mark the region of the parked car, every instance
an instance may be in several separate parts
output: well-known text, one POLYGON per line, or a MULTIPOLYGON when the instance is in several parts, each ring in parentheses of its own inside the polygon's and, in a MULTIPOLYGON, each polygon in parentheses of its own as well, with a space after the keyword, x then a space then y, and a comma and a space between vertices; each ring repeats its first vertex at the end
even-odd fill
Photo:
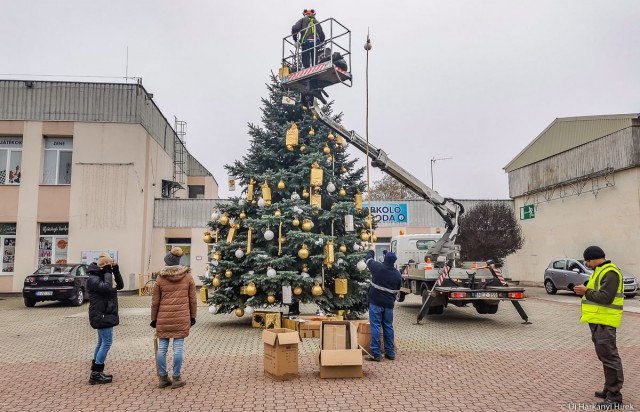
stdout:
MULTIPOLYGON (((574 285, 582 284, 586 284, 593 272, 591 269, 586 266, 584 260, 563 258, 551 261, 544 273, 544 283, 545 289, 548 294, 554 294, 559 290, 572 290, 574 285)), ((639 290, 639 280, 627 271, 620 269, 623 276, 624 290, 625 297, 635 297, 639 290)))
POLYGON ((32 307, 39 301, 69 301, 75 306, 81 306, 88 296, 86 286, 88 276, 86 264, 71 264, 47 264, 42 266, 33 273, 25 278, 23 290, 23 297, 25 306, 32 307))

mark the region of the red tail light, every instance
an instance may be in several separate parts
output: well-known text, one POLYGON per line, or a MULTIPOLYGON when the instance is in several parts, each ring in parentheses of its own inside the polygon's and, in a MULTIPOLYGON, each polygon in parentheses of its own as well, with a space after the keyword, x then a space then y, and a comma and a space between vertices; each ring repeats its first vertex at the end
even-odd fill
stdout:
POLYGON ((467 297, 467 293, 465 292, 451 292, 450 295, 451 298, 465 298, 467 297))
POLYGON ((25 283, 35 283, 36 281, 35 277, 29 277, 25 278, 25 283))
POLYGON ((524 298, 524 293, 522 292, 512 292, 508 293, 508 298, 516 299, 520 299, 524 298))

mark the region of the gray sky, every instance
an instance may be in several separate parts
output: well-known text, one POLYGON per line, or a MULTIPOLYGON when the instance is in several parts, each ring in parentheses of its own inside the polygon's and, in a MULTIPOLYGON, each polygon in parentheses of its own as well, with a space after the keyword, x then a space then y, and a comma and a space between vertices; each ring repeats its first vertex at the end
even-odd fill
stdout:
MULTIPOLYGON (((433 1, 325 0, 313 3, 290 0, 194 1, 138 0, 85 1, 9 0, 0 2, 0 78, 27 78, 10 74, 125 77, 126 51, 129 47, 128 75, 139 77, 166 117, 172 121, 174 115, 188 123, 187 148, 216 177, 222 198, 236 193, 227 192, 224 164, 240 158, 249 146, 246 122, 260 122, 260 98, 266 96, 270 70, 278 70, 282 40, 305 8, 315 8, 318 20, 333 17, 352 30, 354 88, 338 85, 327 88, 337 112, 344 112, 343 125, 365 136, 365 54, 363 46, 369 28, 373 46, 369 56, 369 142, 386 151, 393 160, 431 186, 430 158, 454 157, 434 164, 434 188, 445 196, 461 199, 507 198, 508 194, 507 174, 501 169, 557 117, 640 112, 640 23, 640 0, 433 1)), ((100 80, 75 77, 32 78, 43 80, 100 80)), ((352 155, 364 161, 363 154, 352 148, 352 155)), ((376 170, 371 180, 383 176, 376 170)))

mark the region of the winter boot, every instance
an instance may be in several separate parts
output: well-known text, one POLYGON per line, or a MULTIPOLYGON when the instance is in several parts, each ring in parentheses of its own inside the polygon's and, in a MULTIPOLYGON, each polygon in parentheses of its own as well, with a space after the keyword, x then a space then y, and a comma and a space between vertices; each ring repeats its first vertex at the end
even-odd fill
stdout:
MULTIPOLYGON (((103 373, 104 376, 110 379, 112 379, 113 375, 109 374, 107 374, 103 373)), ((95 360, 96 359, 92 360, 92 368, 95 364, 96 366, 95 360)))
POLYGON ((168 375, 164 375, 166 376, 159 376, 159 382, 158 387, 161 388, 165 388, 172 385, 172 381, 169 379, 168 375))
POLYGON ((178 376, 173 376, 173 381, 171 385, 171 389, 174 389, 182 387, 186 385, 186 381, 182 380, 180 375, 176 375, 178 376))
POLYGON ((108 384, 112 382, 112 378, 108 377, 103 374, 104 364, 93 364, 91 370, 92 370, 89 381, 90 385, 101 384, 108 384))

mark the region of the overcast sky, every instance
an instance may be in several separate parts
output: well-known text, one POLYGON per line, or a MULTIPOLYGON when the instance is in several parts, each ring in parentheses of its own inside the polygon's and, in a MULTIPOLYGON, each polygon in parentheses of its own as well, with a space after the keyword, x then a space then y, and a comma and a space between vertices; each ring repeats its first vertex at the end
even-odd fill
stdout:
MULTIPOLYGON (((174 115, 187 122, 187 149, 212 173, 220 185, 221 198, 239 193, 227 192, 224 164, 240 158, 249 146, 247 122, 260 122, 260 98, 266 96, 270 70, 277 70, 281 55, 282 40, 305 8, 315 8, 318 20, 333 17, 352 31, 354 87, 336 85, 327 89, 337 112, 344 112, 343 125, 365 136, 365 53, 363 46, 369 29, 373 45, 369 58, 369 141, 422 181, 431 186, 430 158, 453 158, 434 162, 434 188, 444 196, 460 199, 508 198, 508 182, 503 167, 556 118, 563 117, 640 112, 640 0, 432 1, 326 0, 307 3, 295 0, 180 1, 156 0, 65 1, 5 0, 0 3, 0 79, 18 79, 102 81, 81 76, 114 76, 103 81, 123 81, 128 66, 128 76, 138 76, 166 117, 173 122, 174 115), (24 75, 60 75, 59 77, 36 77, 24 75)), ((364 155, 350 147, 350 153, 364 162, 364 155)), ((371 179, 383 176, 377 171, 371 179)))

